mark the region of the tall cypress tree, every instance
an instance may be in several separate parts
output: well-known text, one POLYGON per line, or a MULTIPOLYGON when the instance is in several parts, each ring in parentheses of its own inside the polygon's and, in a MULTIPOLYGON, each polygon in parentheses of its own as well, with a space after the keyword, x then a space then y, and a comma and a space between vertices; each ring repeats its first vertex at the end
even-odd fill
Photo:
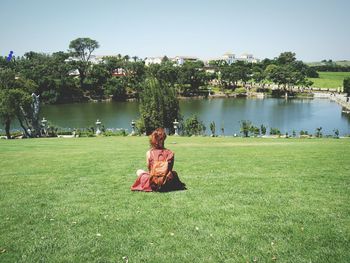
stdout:
POLYGON ((154 130, 159 127, 161 127, 169 129, 170 133, 174 133, 173 123, 175 119, 180 120, 179 104, 174 88, 167 84, 159 81, 155 78, 150 78, 145 81, 145 87, 143 91, 140 95, 140 111, 141 117, 139 121, 141 129, 141 132, 146 132, 146 134, 150 134, 154 130))

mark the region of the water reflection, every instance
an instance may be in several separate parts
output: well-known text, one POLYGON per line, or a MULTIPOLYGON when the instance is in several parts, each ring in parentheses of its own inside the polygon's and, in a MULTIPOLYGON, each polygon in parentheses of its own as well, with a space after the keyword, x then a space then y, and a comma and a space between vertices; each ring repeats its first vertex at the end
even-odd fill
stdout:
MULTIPOLYGON (((350 134, 350 115, 342 112, 342 108, 337 103, 324 99, 277 99, 273 98, 263 99, 247 99, 243 98, 231 99, 223 99, 191 100, 184 100, 180 101, 180 107, 182 115, 186 118, 193 114, 197 114, 207 127, 208 134, 210 121, 215 121, 218 132, 224 126, 226 135, 239 134, 240 120, 250 120, 257 126, 264 124, 270 130, 271 127, 280 129, 282 133, 295 131, 306 130, 310 133, 314 133, 317 127, 322 127, 323 134, 333 134, 333 129, 339 129, 341 135, 350 134)), ((130 130, 130 123, 132 119, 137 119, 139 115, 138 102, 110 102, 108 103, 88 103, 78 104, 48 105, 43 107, 41 115, 56 125, 62 127, 81 128, 93 126, 97 119, 101 120, 105 127, 116 128, 125 128, 130 130)))

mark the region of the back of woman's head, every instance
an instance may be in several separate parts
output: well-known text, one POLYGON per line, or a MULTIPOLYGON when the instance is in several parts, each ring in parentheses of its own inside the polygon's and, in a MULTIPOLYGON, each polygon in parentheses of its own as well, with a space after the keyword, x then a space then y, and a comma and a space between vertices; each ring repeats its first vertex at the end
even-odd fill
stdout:
POLYGON ((153 147, 151 148, 160 149, 164 149, 164 142, 166 138, 166 134, 163 128, 157 128, 155 131, 154 130, 150 136, 150 145, 153 147))

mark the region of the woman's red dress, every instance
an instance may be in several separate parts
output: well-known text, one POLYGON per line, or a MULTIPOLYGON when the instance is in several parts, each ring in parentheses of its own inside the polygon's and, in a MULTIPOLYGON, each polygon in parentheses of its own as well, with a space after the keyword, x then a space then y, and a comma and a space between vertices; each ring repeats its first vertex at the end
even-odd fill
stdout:
POLYGON ((151 149, 151 153, 148 162, 148 172, 143 173, 136 179, 135 183, 131 186, 131 190, 134 191, 142 191, 149 192, 153 191, 150 185, 150 175, 149 171, 150 171, 154 161, 157 161, 168 160, 169 164, 169 170, 172 171, 173 175, 173 179, 166 184, 169 184, 164 187, 165 191, 176 190, 181 190, 185 189, 185 184, 181 183, 178 177, 176 172, 172 170, 174 162, 174 156, 173 152, 167 149, 151 149))

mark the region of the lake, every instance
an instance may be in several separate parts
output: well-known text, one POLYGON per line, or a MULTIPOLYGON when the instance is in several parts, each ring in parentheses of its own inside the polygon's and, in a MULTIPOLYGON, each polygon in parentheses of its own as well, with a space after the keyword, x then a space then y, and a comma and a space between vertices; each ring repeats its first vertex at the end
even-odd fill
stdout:
MULTIPOLYGON (((341 135, 350 134, 350 115, 342 113, 342 107, 336 103, 327 99, 288 99, 288 100, 276 98, 255 99, 237 98, 217 98, 215 99, 201 99, 181 100, 180 103, 181 114, 186 118, 193 114, 197 114, 207 127, 207 133, 209 133, 209 122, 215 121, 218 134, 223 126, 225 130, 225 135, 239 134, 241 120, 250 120, 254 125, 259 126, 263 124, 268 127, 268 132, 272 126, 274 128, 279 128, 282 133, 288 132, 290 135, 294 129, 298 135, 300 130, 306 130, 310 133, 314 134, 316 128, 321 127, 323 134, 333 134, 333 129, 339 129, 341 135)), ((130 130, 130 121, 138 118, 139 114, 138 106, 138 102, 100 102, 98 103, 64 104, 60 105, 46 105, 42 107, 41 115, 57 126, 64 128, 85 128, 93 126, 98 118, 106 128, 122 128, 130 130)))

